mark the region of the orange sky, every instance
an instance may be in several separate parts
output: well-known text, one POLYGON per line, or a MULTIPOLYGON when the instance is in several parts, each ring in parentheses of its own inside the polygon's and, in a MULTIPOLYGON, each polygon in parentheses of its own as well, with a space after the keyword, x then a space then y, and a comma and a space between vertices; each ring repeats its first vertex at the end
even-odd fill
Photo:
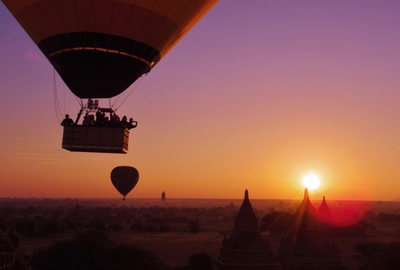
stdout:
MULTIPOLYGON (((252 199, 301 199, 303 195, 302 178, 311 171, 321 178, 321 188, 309 193, 319 199, 324 195, 329 199, 392 200, 400 197, 400 122, 400 31, 400 3, 393 1, 336 1, 332 3, 308 0, 297 3, 282 1, 235 1, 221 0, 180 43, 136 86, 118 113, 138 120, 139 126, 131 132, 128 155, 73 153, 61 149, 62 130, 54 112, 53 68, 0 2, 0 89, 1 93, 0 174, 0 197, 54 197, 87 198, 120 197, 110 182, 110 172, 116 166, 127 165, 136 167, 140 174, 139 182, 128 198, 158 198, 164 190, 169 198, 242 198, 244 189, 250 190, 252 199)), ((80 105, 57 77, 57 88, 62 112, 75 116, 80 105)))

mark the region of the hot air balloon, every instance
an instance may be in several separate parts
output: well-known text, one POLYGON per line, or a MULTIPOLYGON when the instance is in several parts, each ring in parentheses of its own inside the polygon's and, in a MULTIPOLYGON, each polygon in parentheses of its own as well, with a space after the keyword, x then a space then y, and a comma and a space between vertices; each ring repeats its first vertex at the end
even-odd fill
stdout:
POLYGON ((123 195, 123 200, 125 200, 126 195, 135 187, 137 183, 139 178, 139 174, 137 170, 133 167, 127 166, 118 166, 113 169, 110 176, 111 178, 112 183, 121 195, 123 195))
POLYGON ((73 93, 80 98, 109 98, 120 94, 138 78, 152 69, 160 60, 196 23, 218 0, 78 0, 45 0, 37 1, 15 0, 1 0, 47 58, 73 93))
MULTIPOLYGON (((1 0, 36 44, 53 66, 73 94, 82 99, 111 98, 121 93, 140 77, 150 71, 167 53, 202 17, 219 0, 65 0, 42 0, 38 1, 24 0, 1 0)), ((101 134, 88 134, 81 128, 75 133, 73 127, 64 128, 64 133, 63 148, 72 151, 81 151, 126 153, 127 149, 120 142, 118 148, 111 148, 106 143, 102 148, 98 148, 101 134), (79 136, 82 132, 86 134, 84 139, 79 136), (87 147, 87 143, 92 145, 87 147)), ((121 142, 130 133, 125 133, 117 137, 121 142)))

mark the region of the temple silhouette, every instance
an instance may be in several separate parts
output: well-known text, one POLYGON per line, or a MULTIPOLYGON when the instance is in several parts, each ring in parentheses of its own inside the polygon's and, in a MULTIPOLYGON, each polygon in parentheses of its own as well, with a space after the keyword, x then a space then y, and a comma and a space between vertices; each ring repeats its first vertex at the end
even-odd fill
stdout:
MULTIPOLYGON (((324 234, 321 225, 318 212, 309 199, 308 190, 305 188, 304 198, 297 210, 295 214, 295 218, 291 228, 286 237, 282 241, 278 251, 277 260, 281 262, 284 270, 334 270, 345 269, 345 266, 341 263, 339 250, 334 240, 329 240, 324 234)), ((324 199, 319 211, 325 215, 329 215, 328 207, 324 199)))
POLYGON ((318 212, 319 218, 323 225, 327 224, 328 225, 333 225, 334 223, 334 219, 332 215, 331 211, 326 201, 325 196, 323 196, 323 200, 318 210, 318 212))
POLYGON ((229 238, 224 237, 223 243, 220 249, 220 255, 215 260, 216 269, 221 270, 269 270, 282 269, 280 264, 275 259, 269 242, 263 239, 258 227, 258 220, 251 205, 248 194, 248 190, 246 190, 244 200, 234 221, 234 229, 229 238))
POLYGON ((304 198, 302 202, 296 211, 294 221, 288 233, 282 240, 276 258, 274 255, 269 242, 263 238, 258 227, 258 221, 250 202, 247 189, 245 192, 245 197, 234 222, 234 229, 229 238, 224 237, 223 243, 220 249, 220 254, 214 261, 217 270, 273 270, 277 269, 288 270, 341 270, 346 268, 340 259, 340 253, 335 241, 329 239, 324 235, 321 224, 321 219, 327 223, 333 221, 332 215, 324 197, 318 212, 310 201, 307 188, 305 189, 304 198))
MULTIPOLYGON (((318 211, 311 202, 306 188, 303 199, 293 216, 289 219, 285 219, 285 224, 279 222, 279 226, 285 227, 285 233, 277 234, 284 237, 274 243, 274 251, 266 235, 261 234, 258 219, 249 198, 249 192, 245 189, 243 201, 234 220, 233 229, 230 235, 225 235, 217 257, 213 260, 210 256, 208 261, 213 262, 214 270, 341 270, 346 269, 340 258, 340 251, 333 237, 348 232, 339 230, 324 196, 318 211)), ((0 270, 4 269, 25 270, 30 268, 25 256, 23 248, 19 246, 16 228, 12 228, 7 234, 0 229, 0 270)), ((64 214, 69 220, 73 221, 81 231, 84 227, 84 223, 88 216, 78 203, 64 214)), ((230 212, 236 209, 231 201, 227 208, 230 212)), ((162 191, 161 200, 167 196, 162 191)), ((354 236, 354 231, 351 227, 349 231, 354 236)), ((272 231, 271 227, 264 227, 272 231)), ((212 269, 210 268, 195 268, 199 269, 212 269)), ((156 217, 155 221, 162 219, 156 217)), ((69 255, 67 252, 61 256, 69 255)), ((272 223, 276 224, 277 218, 272 223)), ((183 221, 188 222, 188 218, 183 221)))

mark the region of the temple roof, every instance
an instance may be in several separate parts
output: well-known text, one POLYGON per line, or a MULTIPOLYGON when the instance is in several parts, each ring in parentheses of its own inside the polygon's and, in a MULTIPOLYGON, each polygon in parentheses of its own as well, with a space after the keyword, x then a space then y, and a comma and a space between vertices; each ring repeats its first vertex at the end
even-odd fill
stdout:
POLYGON ((243 202, 234 221, 234 230, 228 238, 224 238, 222 246, 220 250, 221 255, 216 258, 217 269, 222 270, 240 270, 244 269, 252 270, 269 269, 273 270, 282 269, 279 263, 274 258, 269 241, 265 240, 258 229, 258 220, 249 200, 248 190, 245 190, 245 194, 243 202))
POLYGON ((345 268, 340 259, 339 251, 335 243, 325 237, 321 228, 317 211, 310 201, 307 188, 305 190, 303 200, 296 212, 293 225, 286 238, 281 243, 277 258, 284 265, 284 269, 327 269, 332 270, 343 269, 345 268))
POLYGON ((323 196, 323 200, 319 208, 319 212, 324 211, 328 211, 330 212, 329 206, 328 206, 326 201, 325 196, 323 196))
POLYGON ((249 199, 248 191, 246 188, 245 192, 245 196, 243 202, 235 219, 234 224, 234 230, 254 230, 258 232, 258 220, 253 209, 249 199))
POLYGON ((325 196, 323 196, 323 200, 318 210, 319 217, 322 222, 332 224, 334 223, 333 217, 331 213, 331 211, 326 201, 325 196))
POLYGON ((284 246, 289 246, 293 247, 296 246, 307 247, 307 249, 325 249, 325 241, 318 238, 322 237, 320 233, 318 214, 317 210, 312 204, 309 198, 308 189, 306 188, 304 193, 304 197, 302 202, 296 211, 293 225, 286 238, 284 242, 284 246))

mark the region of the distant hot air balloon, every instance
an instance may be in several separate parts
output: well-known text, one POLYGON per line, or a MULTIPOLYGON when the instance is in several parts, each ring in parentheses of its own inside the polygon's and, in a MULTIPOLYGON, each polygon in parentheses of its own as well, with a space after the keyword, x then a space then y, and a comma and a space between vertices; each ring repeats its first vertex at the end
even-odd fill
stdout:
POLYGON ((71 91, 80 98, 110 98, 121 93, 140 77, 151 70, 166 54, 199 20, 218 0, 39 0, 1 0, 36 44, 54 67, 71 91))
POLYGON ((118 166, 113 169, 111 173, 111 179, 112 183, 121 195, 123 195, 123 200, 125 200, 126 195, 135 187, 137 183, 139 178, 139 174, 137 170, 133 167, 127 166, 118 166))

